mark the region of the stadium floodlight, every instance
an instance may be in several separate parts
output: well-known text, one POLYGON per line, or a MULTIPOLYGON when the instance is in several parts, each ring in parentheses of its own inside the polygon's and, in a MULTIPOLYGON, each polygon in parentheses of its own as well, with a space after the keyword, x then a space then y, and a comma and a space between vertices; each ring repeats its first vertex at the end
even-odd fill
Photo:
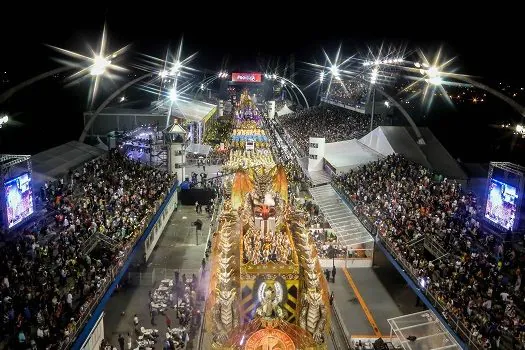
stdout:
POLYGON ((168 76, 169 74, 169 72, 165 70, 163 70, 159 72, 159 76, 162 78, 164 78, 168 76))
POLYGON ((204 90, 205 88, 204 84, 201 84, 200 87, 201 90, 204 90))
POLYGON ((9 121, 9 119, 8 115, 4 115, 4 116, 0 118, 0 128, 9 121))
POLYGON ((417 68, 420 68, 421 66, 422 65, 418 62, 414 62, 414 66, 417 68))
POLYGON ((272 79, 275 79, 273 80, 277 79, 277 75, 275 73, 272 75, 272 79))
POLYGON ((122 96, 119 101, 121 102, 121 103, 126 101, 126 97, 124 96, 122 96))
POLYGON ((371 75, 370 80, 371 84, 375 84, 377 81, 377 79, 379 71, 377 67, 374 67, 371 73, 371 75))
POLYGON ((170 89, 169 93, 169 97, 171 101, 175 101, 177 99, 178 95, 176 90, 174 87, 170 89))
POLYGON ((432 66, 427 69, 423 70, 427 77, 428 77, 427 82, 433 85, 441 85, 442 81, 442 78, 441 78, 439 69, 435 66, 432 66))
POLYGON ((182 65, 180 61, 176 61, 171 69, 170 74, 173 75, 177 75, 180 71, 182 67, 182 65))
POLYGON ((105 73, 107 67, 111 64, 111 61, 103 57, 104 56, 96 55, 94 59, 90 70, 90 74, 94 76, 98 76, 104 74, 104 71, 105 73))
POLYGON ((384 103, 387 108, 390 108, 390 102, 389 101, 385 101, 384 103))
POLYGON ((321 83, 324 81, 324 72, 322 71, 321 70, 319 79, 321 83))
POLYGON ((522 125, 518 124, 517 126, 516 124, 516 132, 521 134, 525 134, 525 127, 522 125))
POLYGON ((330 69, 332 75, 337 78, 338 76, 339 78, 339 71, 337 66, 336 65, 332 65, 332 67, 330 69))

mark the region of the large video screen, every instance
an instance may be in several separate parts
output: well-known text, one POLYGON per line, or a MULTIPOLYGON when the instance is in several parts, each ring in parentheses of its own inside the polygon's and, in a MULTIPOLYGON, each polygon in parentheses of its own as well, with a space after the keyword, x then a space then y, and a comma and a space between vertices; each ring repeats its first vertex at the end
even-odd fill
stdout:
POLYGON ((262 74, 260 73, 232 73, 232 81, 235 82, 257 83, 260 83, 262 78, 262 74))
POLYGON ((7 211, 7 217, 8 229, 20 223, 34 212, 33 203, 33 198, 30 173, 25 173, 4 183, 6 205, 7 211))
POLYGON ((518 193, 516 188, 506 183, 494 179, 490 179, 490 183, 487 200, 485 215, 486 218, 494 223, 507 230, 513 229, 517 207, 518 193))

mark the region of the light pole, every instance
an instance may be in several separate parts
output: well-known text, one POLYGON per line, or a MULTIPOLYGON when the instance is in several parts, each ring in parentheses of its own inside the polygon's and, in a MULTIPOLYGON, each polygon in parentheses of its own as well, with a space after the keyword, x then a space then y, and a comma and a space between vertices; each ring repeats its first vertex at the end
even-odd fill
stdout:
POLYGON ((371 116, 370 131, 374 130, 373 129, 373 124, 375 112, 375 86, 377 79, 378 73, 378 69, 376 65, 372 70, 370 80, 372 92, 372 97, 371 116))

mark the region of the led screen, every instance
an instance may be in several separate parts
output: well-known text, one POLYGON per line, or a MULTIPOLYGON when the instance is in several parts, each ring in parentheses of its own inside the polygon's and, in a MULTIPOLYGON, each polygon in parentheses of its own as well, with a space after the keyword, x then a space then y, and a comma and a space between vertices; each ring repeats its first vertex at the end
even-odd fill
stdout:
POLYGON ((4 183, 6 207, 7 211, 7 217, 8 229, 20 223, 34 212, 33 203, 33 199, 31 183, 31 179, 29 173, 25 173, 4 183))
POLYGON ((510 185, 495 179, 490 179, 490 183, 487 200, 485 215, 486 218, 494 223, 507 230, 512 229, 514 225, 518 195, 516 187, 510 185))

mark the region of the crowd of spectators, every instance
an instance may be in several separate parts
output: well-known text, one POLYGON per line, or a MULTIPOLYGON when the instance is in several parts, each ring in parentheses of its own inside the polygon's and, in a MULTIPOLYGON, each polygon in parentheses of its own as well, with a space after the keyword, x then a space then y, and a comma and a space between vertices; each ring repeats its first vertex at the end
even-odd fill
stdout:
POLYGON ((174 182, 173 177, 161 171, 132 162, 117 152, 112 152, 106 157, 97 159, 70 173, 67 180, 52 186, 44 186, 40 195, 55 214, 54 221, 41 227, 26 228, 10 240, 1 243, 0 252, 1 280, 0 293, 1 297, 0 310, 3 316, 0 325, 4 343, 9 348, 25 349, 30 347, 39 349, 58 348, 72 340, 77 331, 78 321, 87 315, 91 306, 114 276, 115 271, 154 213, 156 206, 164 199, 174 182), (112 244, 93 244, 95 235, 101 235, 112 244))
POLYGON ((330 89, 326 97, 331 100, 358 108, 363 108, 366 103, 368 95, 369 88, 369 84, 363 82, 353 81, 334 80, 330 86, 330 89))
MULTIPOLYGON (((366 115, 339 107, 322 105, 310 108, 294 113, 288 114, 278 117, 281 124, 284 128, 295 141, 300 150, 307 153, 308 149, 309 137, 325 137, 327 143, 359 138, 367 134, 370 130, 370 117, 366 115)), ((384 119, 377 115, 374 119, 374 127, 384 124, 384 119)))
POLYGON ((473 194, 464 192, 459 184, 437 176, 423 166, 415 164, 400 155, 392 155, 340 176, 333 182, 355 205, 357 216, 363 216, 376 226, 378 234, 389 244, 396 255, 409 263, 418 283, 436 298, 444 309, 443 314, 447 319, 457 321, 462 325, 467 337, 471 336, 478 348, 499 348, 503 334, 513 340, 514 348, 521 348, 525 341, 524 289, 525 285, 521 283, 525 257, 512 243, 498 239, 482 230, 477 214, 480 209, 473 194), (439 241, 447 255, 432 258, 423 250, 424 238, 439 241))

